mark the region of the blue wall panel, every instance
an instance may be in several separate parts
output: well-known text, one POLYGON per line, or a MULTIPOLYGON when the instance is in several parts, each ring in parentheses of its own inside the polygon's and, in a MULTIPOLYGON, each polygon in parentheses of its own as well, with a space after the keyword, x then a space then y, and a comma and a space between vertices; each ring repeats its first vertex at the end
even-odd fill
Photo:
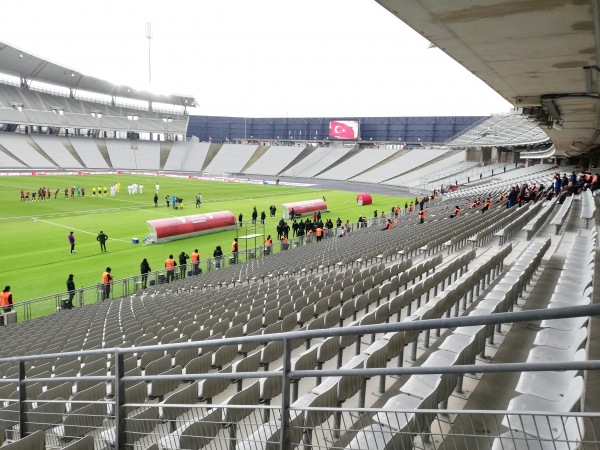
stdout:
POLYGON ((214 116, 190 116, 188 125, 187 136, 196 136, 202 141, 223 142, 230 140, 242 139, 283 140, 287 139, 300 140, 328 140, 329 120, 354 120, 360 122, 360 137, 362 141, 419 143, 417 142, 442 143, 482 118, 478 116, 424 117, 377 117, 355 118, 253 118, 214 116))

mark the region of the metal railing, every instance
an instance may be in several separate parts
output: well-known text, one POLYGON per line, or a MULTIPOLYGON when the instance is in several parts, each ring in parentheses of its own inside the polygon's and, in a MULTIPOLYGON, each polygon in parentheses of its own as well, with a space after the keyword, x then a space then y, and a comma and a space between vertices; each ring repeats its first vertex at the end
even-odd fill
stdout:
MULTIPOLYGON (((572 317, 590 317, 600 314, 600 304, 571 307, 385 324, 290 332, 267 335, 127 348, 94 349, 86 351, 0 358, 0 364, 11 363, 18 367, 18 377, 0 379, 0 388, 7 383, 18 383, 18 394, 0 400, 11 403, 0 412, 4 425, 15 433, 14 438, 23 438, 33 431, 49 429, 63 423, 64 435, 54 436, 61 445, 70 438, 91 434, 98 440, 107 442, 117 450, 132 448, 133 441, 150 436, 153 440, 190 437, 185 433, 173 433, 173 428, 159 429, 169 408, 178 408, 175 415, 185 417, 177 424, 188 426, 205 421, 209 424, 201 430, 207 435, 195 433, 189 438, 204 439, 205 445, 215 439, 220 440, 219 448, 278 448, 287 450, 296 447, 302 438, 305 447, 334 449, 341 448, 358 433, 368 428, 371 413, 382 413, 402 417, 408 414, 425 417, 421 427, 416 426, 385 434, 383 429, 372 434, 371 438, 400 439, 404 433, 411 440, 451 439, 467 443, 463 448, 490 448, 492 439, 499 437, 500 416, 506 415, 508 411, 489 411, 411 410, 372 408, 354 408, 307 406, 292 403, 292 385, 306 378, 337 377, 357 377, 363 379, 387 375, 494 373, 571 370, 595 371, 600 369, 600 361, 570 361, 555 363, 533 363, 477 364, 440 367, 431 366, 359 369, 313 370, 294 370, 291 356, 294 342, 334 336, 364 336, 382 333, 524 322, 572 317), (258 372, 194 373, 173 375, 135 376, 124 375, 126 355, 182 349, 192 349, 253 343, 265 344, 275 341, 283 341, 283 364, 281 370, 258 372), (281 405, 276 407, 261 406, 257 403, 244 403, 243 396, 233 396, 222 404, 202 404, 126 403, 126 387, 141 382, 171 381, 175 382, 216 379, 244 380, 257 378, 276 378, 281 380, 281 405), (85 401, 86 408, 103 407, 94 414, 77 413, 73 405, 79 403, 58 398, 53 400, 27 400, 27 391, 40 383, 79 383, 83 380, 112 383, 113 400, 85 401), (110 355, 115 363, 110 376, 28 377, 28 365, 33 361, 54 360, 58 358, 77 358, 92 355, 110 355), (441 426, 441 418, 456 413, 461 417, 460 421, 441 426), (493 426, 481 425, 482 416, 489 416, 493 426), (331 427, 326 419, 334 415, 334 423, 331 427), (72 420, 65 416, 67 402, 72 420), (163 419, 159 418, 158 408, 163 408, 163 419), (245 447, 239 442, 243 440, 249 444, 245 447), (67 431, 67 420, 71 428, 67 431)), ((585 440, 598 448, 600 442, 595 434, 600 412, 578 414, 536 411, 511 411, 520 420, 541 417, 544 421, 557 420, 565 423, 575 420, 582 433, 567 433, 557 438, 579 445, 585 440), (583 432, 584 421, 590 427, 583 432)), ((510 438, 539 443, 539 438, 516 435, 510 438)))
MULTIPOLYGON (((106 287, 101 283, 76 289, 72 301, 72 306, 76 308, 91 304, 108 299, 121 298, 129 296, 148 287, 168 284, 166 268, 148 273, 145 281, 142 274, 112 281, 107 293, 106 287)), ((191 262, 185 266, 177 265, 172 278, 176 280, 192 276, 197 276, 234 265, 251 261, 268 255, 265 251, 265 246, 262 242, 260 245, 248 247, 239 251, 236 257, 231 253, 224 254, 221 258, 208 258, 201 260, 196 269, 191 262)), ((20 302, 13 304, 13 311, 17 311, 17 317, 20 322, 67 309, 68 302, 70 297, 68 290, 20 302)), ((384 217, 371 218, 362 223, 355 222, 348 225, 349 232, 345 226, 324 230, 323 239, 328 239, 340 237, 366 227, 383 226, 388 218, 393 218, 393 214, 386 213, 384 217)), ((273 254, 291 250, 307 245, 315 244, 317 240, 314 234, 289 237, 287 245, 274 240, 272 250, 273 254)))

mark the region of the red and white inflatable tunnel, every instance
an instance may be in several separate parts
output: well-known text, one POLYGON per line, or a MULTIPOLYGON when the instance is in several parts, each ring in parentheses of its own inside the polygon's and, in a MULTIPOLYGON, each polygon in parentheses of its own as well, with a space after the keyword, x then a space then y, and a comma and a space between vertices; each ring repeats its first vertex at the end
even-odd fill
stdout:
POLYGON ((362 193, 357 195, 356 202, 358 206, 361 206, 368 205, 372 204, 372 198, 370 194, 366 193, 362 193))
POLYGON ((162 219, 151 220, 147 221, 150 235, 149 240, 155 243, 160 243, 202 235, 227 230, 235 229, 236 223, 236 219, 233 213, 229 211, 220 211, 211 213, 190 215, 186 216, 162 219))
POLYGON ((326 202, 321 199, 316 199, 318 200, 314 200, 299 202, 289 203, 283 204, 283 219, 290 219, 292 208, 294 211, 294 217, 297 217, 305 215, 310 215, 316 212, 323 212, 327 211, 327 206, 326 202))

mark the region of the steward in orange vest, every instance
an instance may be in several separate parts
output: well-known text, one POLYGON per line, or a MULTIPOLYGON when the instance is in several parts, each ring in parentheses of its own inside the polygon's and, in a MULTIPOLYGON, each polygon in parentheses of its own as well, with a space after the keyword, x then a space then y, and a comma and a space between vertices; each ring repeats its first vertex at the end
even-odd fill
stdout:
POLYGON ((4 312, 6 313, 11 311, 12 310, 13 300, 12 295, 10 291, 10 286, 6 286, 5 288, 0 295, 0 307, 3 307, 4 312))
POLYGON ((104 298, 109 298, 110 296, 110 291, 111 287, 110 287, 113 280, 113 278, 111 274, 111 268, 109 267, 108 266, 102 276, 102 281, 104 289, 104 298))
POLYGON ((265 255, 267 255, 271 254, 272 246, 272 240, 270 235, 269 234, 265 241, 265 255))
POLYGON ((418 218, 419 216, 420 222, 420 223, 424 223, 425 214, 425 210, 420 210, 419 213, 418 218))
POLYGON ((199 273, 198 270, 199 266, 200 256, 198 252, 198 249, 195 249, 191 256, 193 274, 196 275, 199 273))
POLYGON ((177 265, 174 259, 173 260, 173 255, 169 255, 169 259, 168 257, 165 261, 166 275, 166 280, 167 284, 170 280, 174 280, 175 276, 175 266, 177 265))

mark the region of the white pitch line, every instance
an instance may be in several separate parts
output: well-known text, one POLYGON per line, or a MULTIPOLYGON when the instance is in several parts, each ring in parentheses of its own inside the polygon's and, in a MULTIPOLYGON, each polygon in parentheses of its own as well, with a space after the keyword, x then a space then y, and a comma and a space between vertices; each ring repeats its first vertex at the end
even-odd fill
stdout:
MULTIPOLYGON (((97 235, 98 234, 87 231, 70 227, 63 225, 44 220, 40 219, 34 218, 34 221, 39 222, 41 222, 60 227, 80 232, 86 234, 97 236, 97 235)), ((110 240, 115 241, 123 242, 125 243, 129 243, 129 241, 114 238, 110 238, 110 240)))

